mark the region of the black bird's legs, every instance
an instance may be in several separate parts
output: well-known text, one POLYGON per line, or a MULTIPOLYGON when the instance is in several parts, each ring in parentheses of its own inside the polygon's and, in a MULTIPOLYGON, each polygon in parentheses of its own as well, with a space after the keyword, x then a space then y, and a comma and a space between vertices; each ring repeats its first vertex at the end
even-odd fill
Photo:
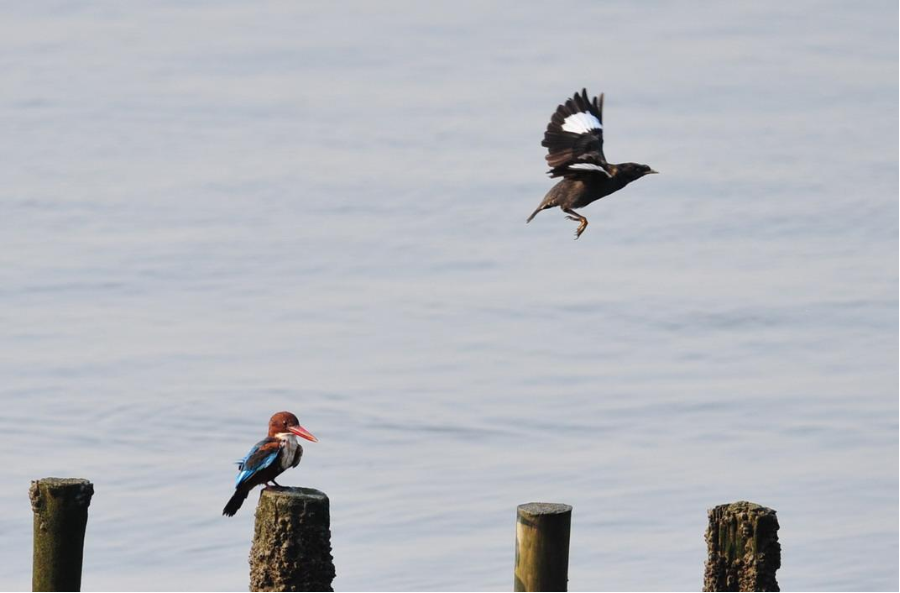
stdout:
POLYGON ((281 488, 282 486, 275 481, 273 478, 271 481, 274 486, 281 488))
POLYGON ((568 214, 567 218, 571 220, 576 221, 580 223, 578 228, 575 233, 575 239, 577 240, 584 231, 588 225, 588 220, 584 217, 579 214, 568 208, 563 208, 563 211, 568 214))

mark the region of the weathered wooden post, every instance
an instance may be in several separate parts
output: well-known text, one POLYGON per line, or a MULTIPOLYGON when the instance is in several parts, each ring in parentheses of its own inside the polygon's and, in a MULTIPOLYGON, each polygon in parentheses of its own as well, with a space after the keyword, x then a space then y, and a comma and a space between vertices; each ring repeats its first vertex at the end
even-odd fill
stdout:
POLYGON ((703 591, 758 591, 763 592, 780 591, 776 578, 776 572, 781 564, 781 550, 777 534, 779 524, 774 510, 745 501, 716 506, 708 511, 709 523, 706 535, 708 554, 705 570, 703 591))
POLYGON ((72 478, 46 478, 30 482, 29 495, 34 516, 33 531, 33 570, 32 587, 34 591, 80 591, 82 570, 83 547, 89 507, 93 493, 93 484, 87 480, 72 478))
POLYGON ((330 540, 330 505, 328 497, 318 490, 306 488, 266 488, 261 493, 256 512, 254 537, 250 553, 250 591, 332 591, 332 582, 335 575, 330 540))
POLYGON ((571 523, 572 507, 566 504, 544 503, 519 504, 517 510, 515 566, 514 575, 514 591, 567 591, 569 547, 571 523))

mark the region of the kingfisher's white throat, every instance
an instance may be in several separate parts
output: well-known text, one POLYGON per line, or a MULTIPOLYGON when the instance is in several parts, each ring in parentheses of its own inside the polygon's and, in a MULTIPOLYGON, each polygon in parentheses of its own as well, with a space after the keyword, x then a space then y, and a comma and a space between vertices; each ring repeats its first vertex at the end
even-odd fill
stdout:
POLYGON ((283 443, 282 453, 280 457, 280 464, 283 470, 291 468, 293 464, 297 451, 300 446, 295 435, 289 432, 282 433, 278 433, 274 436, 283 443))

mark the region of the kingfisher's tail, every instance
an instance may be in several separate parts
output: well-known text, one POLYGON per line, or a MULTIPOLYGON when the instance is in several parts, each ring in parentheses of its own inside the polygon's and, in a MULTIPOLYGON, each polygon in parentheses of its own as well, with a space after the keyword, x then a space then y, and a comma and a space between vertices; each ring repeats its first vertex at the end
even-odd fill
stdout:
POLYGON ((223 515, 228 516, 234 516, 242 505, 249 493, 248 489, 238 487, 235 492, 226 505, 223 510, 223 515))

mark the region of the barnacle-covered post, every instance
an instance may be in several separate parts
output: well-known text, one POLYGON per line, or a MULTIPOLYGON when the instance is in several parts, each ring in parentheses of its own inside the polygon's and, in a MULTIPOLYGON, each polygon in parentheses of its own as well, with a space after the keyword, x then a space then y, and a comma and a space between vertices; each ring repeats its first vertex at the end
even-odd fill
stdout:
POLYGON ((779 526, 775 511, 751 502, 742 501, 718 506, 708 511, 709 522, 706 534, 708 554, 705 570, 703 591, 758 591, 763 592, 780 591, 776 578, 776 572, 781 564, 781 550, 777 534, 779 526))
POLYGON ((515 562, 514 577, 514 591, 567 591, 569 547, 572 507, 566 504, 544 503, 519 504, 517 511, 515 562))
POLYGON ((330 501, 324 493, 315 489, 278 487, 264 489, 261 493, 256 512, 254 537, 250 553, 250 591, 332 591, 332 582, 335 576, 330 539, 330 501))
POLYGON ((93 493, 93 484, 87 480, 71 478, 46 478, 30 482, 29 495, 34 516, 33 533, 33 570, 32 585, 33 591, 80 591, 82 570, 83 548, 89 507, 93 493))

